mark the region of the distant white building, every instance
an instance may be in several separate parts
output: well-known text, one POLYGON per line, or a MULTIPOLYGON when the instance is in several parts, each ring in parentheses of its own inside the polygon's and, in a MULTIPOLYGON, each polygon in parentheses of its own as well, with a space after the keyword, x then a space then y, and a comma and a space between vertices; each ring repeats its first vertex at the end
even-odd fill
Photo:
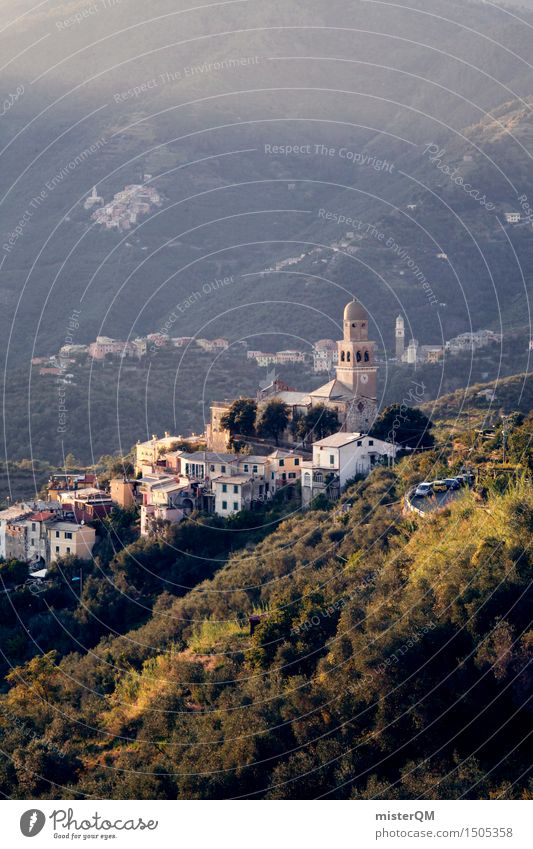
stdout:
POLYGON ((401 363, 405 348, 405 322, 403 316, 399 315, 396 320, 395 334, 396 344, 396 360, 401 363))
POLYGON ((87 210, 92 208, 95 206, 103 205, 104 201, 103 197, 99 196, 97 192, 96 187, 94 186, 91 193, 84 203, 84 208, 87 210))
POLYGON ((330 339, 322 339, 315 344, 313 350, 313 369, 315 373, 331 372, 338 364, 338 347, 336 342, 330 339))
POLYGON ((416 364, 419 359, 419 344, 418 340, 413 338, 409 342, 409 343, 402 356, 402 362, 409 364, 416 364))
POLYGON ((521 212, 505 212, 505 218, 506 222, 510 224, 515 224, 520 223, 521 219, 521 212))
POLYGON ((196 344, 204 350, 211 353, 215 353, 220 351, 225 350, 229 347, 229 341, 223 338, 218 338, 213 340, 205 339, 197 339, 196 344))

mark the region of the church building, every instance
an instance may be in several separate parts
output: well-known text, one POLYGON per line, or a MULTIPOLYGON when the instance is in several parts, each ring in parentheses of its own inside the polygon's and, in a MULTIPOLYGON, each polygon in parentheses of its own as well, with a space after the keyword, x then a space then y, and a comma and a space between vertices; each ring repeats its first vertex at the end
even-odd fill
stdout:
MULTIPOLYGON (((275 398, 281 400, 289 407, 292 417, 303 415, 313 407, 322 405, 337 412, 341 431, 349 433, 368 433, 377 415, 377 367, 375 363, 375 343, 368 338, 368 314, 360 303, 355 299, 345 306, 343 318, 343 339, 337 342, 338 352, 338 361, 335 371, 335 378, 311 392, 294 391, 278 380, 260 391, 257 398, 258 407, 275 398)), ((207 439, 210 450, 225 450, 230 434, 222 429, 220 419, 232 404, 228 402, 214 402, 211 408, 211 421, 207 428, 207 439)), ((289 442, 294 440, 289 429, 283 437, 289 442)))
POLYGON ((375 342, 368 339, 368 315, 360 303, 355 299, 346 305, 343 318, 343 340, 338 342, 338 361, 335 378, 321 387, 309 393, 310 407, 322 404, 337 411, 343 431, 365 433, 370 429, 377 415, 377 367, 375 363, 375 342))

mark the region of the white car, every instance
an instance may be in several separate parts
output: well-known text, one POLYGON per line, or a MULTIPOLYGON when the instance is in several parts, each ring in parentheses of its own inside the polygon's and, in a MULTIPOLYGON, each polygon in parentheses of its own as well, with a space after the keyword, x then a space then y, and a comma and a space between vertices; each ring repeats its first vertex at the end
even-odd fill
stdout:
POLYGON ((430 495, 433 491, 433 484, 428 482, 423 482, 418 485, 414 493, 416 497, 425 497, 430 495))

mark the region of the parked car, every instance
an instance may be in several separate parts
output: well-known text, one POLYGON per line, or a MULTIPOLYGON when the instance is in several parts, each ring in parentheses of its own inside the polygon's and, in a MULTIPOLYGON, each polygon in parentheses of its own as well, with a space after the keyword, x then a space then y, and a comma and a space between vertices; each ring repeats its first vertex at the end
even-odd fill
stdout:
POLYGON ((426 482, 421 482, 417 487, 414 494, 417 497, 426 497, 432 494, 433 490, 433 486, 432 483, 426 482))
POLYGON ((448 487, 445 480, 437 480, 433 482, 433 490, 436 492, 444 492, 448 490, 448 487))
POLYGON ((450 478, 444 479, 444 482, 449 490, 457 490, 459 489, 461 485, 458 479, 454 477, 455 478, 450 478))

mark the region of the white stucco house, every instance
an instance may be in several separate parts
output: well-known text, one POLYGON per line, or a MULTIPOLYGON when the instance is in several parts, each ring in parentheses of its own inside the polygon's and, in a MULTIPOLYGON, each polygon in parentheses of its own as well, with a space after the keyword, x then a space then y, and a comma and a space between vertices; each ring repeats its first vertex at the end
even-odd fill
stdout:
POLYGON ((358 475, 367 475, 384 458, 391 463, 396 454, 396 446, 367 434, 338 432, 313 444, 313 460, 302 463, 302 505, 307 506, 320 492, 327 492, 328 496, 336 499, 349 480, 358 475))

